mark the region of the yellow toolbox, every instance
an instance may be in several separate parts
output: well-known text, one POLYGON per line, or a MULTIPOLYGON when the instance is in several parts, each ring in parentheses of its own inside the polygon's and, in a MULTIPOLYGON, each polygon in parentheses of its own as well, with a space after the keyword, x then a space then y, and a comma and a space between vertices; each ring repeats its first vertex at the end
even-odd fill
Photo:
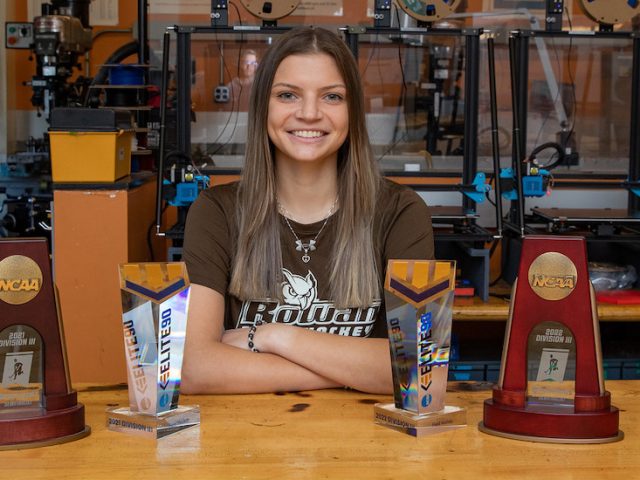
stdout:
POLYGON ((71 132, 53 131, 49 132, 50 138, 52 173, 52 182, 112 182, 130 174, 131 164, 131 146, 134 135, 132 131, 121 130, 116 132, 71 132))
POLYGON ((53 182, 81 183, 94 183, 113 182, 130 174, 131 168, 131 149, 135 134, 130 123, 130 114, 104 109, 59 108, 52 111, 52 122, 49 130, 52 176, 53 182))

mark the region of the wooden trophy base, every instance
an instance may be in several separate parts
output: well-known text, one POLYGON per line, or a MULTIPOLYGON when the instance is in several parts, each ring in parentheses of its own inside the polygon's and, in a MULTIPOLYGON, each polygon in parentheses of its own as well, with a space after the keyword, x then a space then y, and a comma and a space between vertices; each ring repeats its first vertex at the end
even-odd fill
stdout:
POLYGON ((539 405, 520 408, 507 406, 495 403, 492 398, 484 401, 484 421, 479 424, 478 429, 485 433, 518 440, 549 443, 567 443, 578 444, 615 442, 624 439, 624 433, 618 430, 619 410, 615 407, 611 406, 604 410, 588 412, 576 412, 573 405, 539 405), (567 433, 571 433, 571 437, 567 437, 567 433))
POLYGON ((90 427, 85 424, 84 406, 79 403, 71 407, 59 410, 49 411, 40 408, 40 413, 27 417, 21 417, 17 414, 3 414, 0 420, 0 450, 27 449, 64 443, 84 438, 90 434, 90 427))

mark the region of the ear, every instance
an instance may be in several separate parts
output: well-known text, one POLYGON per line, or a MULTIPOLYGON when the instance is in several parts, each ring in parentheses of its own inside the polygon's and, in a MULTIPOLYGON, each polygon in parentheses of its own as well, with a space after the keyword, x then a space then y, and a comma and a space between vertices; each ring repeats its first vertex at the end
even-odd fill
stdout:
POLYGON ((283 267, 282 272, 285 277, 287 282, 291 285, 293 285, 293 278, 292 274, 286 269, 284 268, 283 267))
POLYGON ((315 277, 311 271, 308 271, 308 273, 306 277, 305 278, 306 282, 311 285, 312 285, 314 289, 317 285, 317 281, 315 277))

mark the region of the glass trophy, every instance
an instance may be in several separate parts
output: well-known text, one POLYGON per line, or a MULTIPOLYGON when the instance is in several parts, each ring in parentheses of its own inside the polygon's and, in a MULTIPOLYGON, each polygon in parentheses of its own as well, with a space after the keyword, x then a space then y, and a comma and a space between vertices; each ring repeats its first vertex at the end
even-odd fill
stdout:
POLYGON ((454 261, 418 260, 389 260, 385 282, 385 304, 392 365, 394 396, 394 404, 376 404, 374 408, 374 420, 379 424, 416 436, 441 432, 466 425, 466 412, 464 408, 445 405, 445 397, 447 384, 456 265, 454 261))
POLYGON ((499 380, 492 393, 492 398, 485 401, 483 419, 478 428, 485 433, 521 440, 554 443, 606 443, 623 439, 623 434, 619 429, 619 413, 617 408, 611 405, 611 398, 604 385, 599 328, 594 291, 589 280, 585 239, 578 237, 546 236, 527 236, 523 240, 518 277, 513 287, 510 312, 507 324, 499 380))
POLYGON ((190 287, 185 264, 180 262, 166 263, 125 263, 120 266, 120 278, 122 305, 123 334, 128 378, 129 408, 115 407, 107 410, 107 427, 112 430, 158 439, 200 424, 200 411, 198 406, 179 406, 180 383, 190 291, 190 287))
POLYGON ((62 321, 57 310, 57 298, 50 271, 49 253, 46 238, 21 239, 0 239, 0 450, 29 448, 57 444, 79 439, 90 435, 90 428, 85 425, 84 406, 77 402, 77 394, 71 387, 66 357, 62 321))

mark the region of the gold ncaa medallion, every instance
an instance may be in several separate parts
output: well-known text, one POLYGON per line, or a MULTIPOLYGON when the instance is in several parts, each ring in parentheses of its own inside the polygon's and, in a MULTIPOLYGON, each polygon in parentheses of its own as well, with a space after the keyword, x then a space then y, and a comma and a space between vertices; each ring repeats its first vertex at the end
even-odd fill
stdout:
POLYGON ((552 301, 561 300, 567 297, 574 290, 577 280, 577 271, 573 262, 566 256, 557 252, 546 252, 537 257, 530 265, 528 273, 528 278, 529 284, 534 292, 543 299, 552 301))
POLYGON ((23 304, 32 300, 39 292, 42 286, 43 277, 42 272, 38 264, 31 258, 21 255, 15 255, 4 258, 0 262, 0 300, 10 304, 17 305, 23 304))

